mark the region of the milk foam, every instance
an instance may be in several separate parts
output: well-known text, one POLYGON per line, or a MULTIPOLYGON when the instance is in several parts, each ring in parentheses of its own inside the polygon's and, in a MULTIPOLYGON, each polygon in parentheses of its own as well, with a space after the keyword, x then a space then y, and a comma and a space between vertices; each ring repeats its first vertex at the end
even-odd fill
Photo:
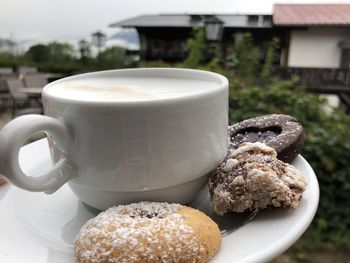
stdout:
POLYGON ((164 78, 147 78, 141 77, 129 78, 125 77, 111 78, 95 78, 85 78, 72 80, 61 82, 49 87, 46 91, 47 93, 57 97, 74 100, 93 101, 105 101, 109 102, 114 101, 140 101, 176 98, 207 92, 218 87, 218 84, 214 82, 190 79, 164 78))

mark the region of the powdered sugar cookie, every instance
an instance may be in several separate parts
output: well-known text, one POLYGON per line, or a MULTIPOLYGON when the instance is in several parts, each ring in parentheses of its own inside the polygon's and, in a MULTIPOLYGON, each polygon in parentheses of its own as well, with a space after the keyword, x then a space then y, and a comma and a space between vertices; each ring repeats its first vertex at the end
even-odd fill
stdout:
POLYGON ((90 220, 84 225, 76 239, 75 246, 75 250, 77 261, 81 263, 114 262, 136 262, 170 262, 206 262, 218 252, 221 242, 221 235, 217 225, 208 217, 200 211, 184 206, 176 204, 161 203, 153 202, 141 202, 128 205, 123 205, 111 208, 101 213, 96 217, 90 220))

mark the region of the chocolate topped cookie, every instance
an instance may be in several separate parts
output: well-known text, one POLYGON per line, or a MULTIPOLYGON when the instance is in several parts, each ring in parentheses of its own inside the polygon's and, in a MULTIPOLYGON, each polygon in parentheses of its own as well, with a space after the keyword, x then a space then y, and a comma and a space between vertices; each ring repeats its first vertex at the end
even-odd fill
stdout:
POLYGON ((277 158, 285 162, 291 163, 294 160, 301 150, 304 142, 304 133, 303 128, 299 122, 292 116, 279 114, 272 114, 259 117, 251 118, 235 124, 229 127, 229 149, 233 150, 238 148, 240 144, 247 142, 261 142, 274 149, 277 153, 277 158))

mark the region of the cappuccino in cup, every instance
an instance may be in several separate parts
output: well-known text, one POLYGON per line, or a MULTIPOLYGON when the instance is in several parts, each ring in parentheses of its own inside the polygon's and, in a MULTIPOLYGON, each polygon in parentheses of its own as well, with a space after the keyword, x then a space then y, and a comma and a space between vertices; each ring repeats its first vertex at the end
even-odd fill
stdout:
POLYGON ((26 190, 52 193, 67 183, 80 200, 93 207, 102 210, 114 205, 143 201, 152 201, 186 203, 194 199, 207 182, 207 176, 225 158, 227 151, 228 101, 228 80, 221 75, 210 72, 186 69, 127 69, 89 73, 66 78, 48 84, 43 91, 43 102, 45 115, 30 115, 19 117, 8 124, 0 131, 0 172, 6 176, 10 182, 26 190), (17 160, 20 147, 28 137, 37 132, 46 132, 49 141, 54 166, 47 174, 30 177, 23 173, 17 160))
POLYGON ((122 77, 120 78, 90 78, 74 80, 69 81, 52 86, 46 91, 47 93, 67 99, 88 101, 125 102, 131 102, 157 100, 164 100, 174 98, 178 98, 198 94, 205 93, 216 88, 216 83, 207 81, 187 79, 187 80, 167 77, 149 78, 145 77, 133 78, 122 77))

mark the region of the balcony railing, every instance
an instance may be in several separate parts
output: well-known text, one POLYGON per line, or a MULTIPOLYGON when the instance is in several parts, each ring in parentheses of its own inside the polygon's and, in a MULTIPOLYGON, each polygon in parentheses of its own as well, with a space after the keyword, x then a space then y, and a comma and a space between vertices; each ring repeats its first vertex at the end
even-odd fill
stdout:
POLYGON ((294 76, 298 76, 301 82, 307 90, 318 93, 329 93, 338 94, 343 93, 350 94, 350 69, 343 68, 339 69, 329 68, 310 68, 288 67, 277 67, 273 70, 283 79, 288 79, 294 76))
POLYGON ((300 81, 305 87, 308 91, 320 94, 324 93, 329 94, 335 94, 339 96, 340 102, 340 107, 344 109, 350 115, 350 69, 342 68, 338 69, 330 68, 310 68, 288 67, 277 67, 273 69, 279 76, 284 79, 289 79, 294 76, 299 77, 300 81))

